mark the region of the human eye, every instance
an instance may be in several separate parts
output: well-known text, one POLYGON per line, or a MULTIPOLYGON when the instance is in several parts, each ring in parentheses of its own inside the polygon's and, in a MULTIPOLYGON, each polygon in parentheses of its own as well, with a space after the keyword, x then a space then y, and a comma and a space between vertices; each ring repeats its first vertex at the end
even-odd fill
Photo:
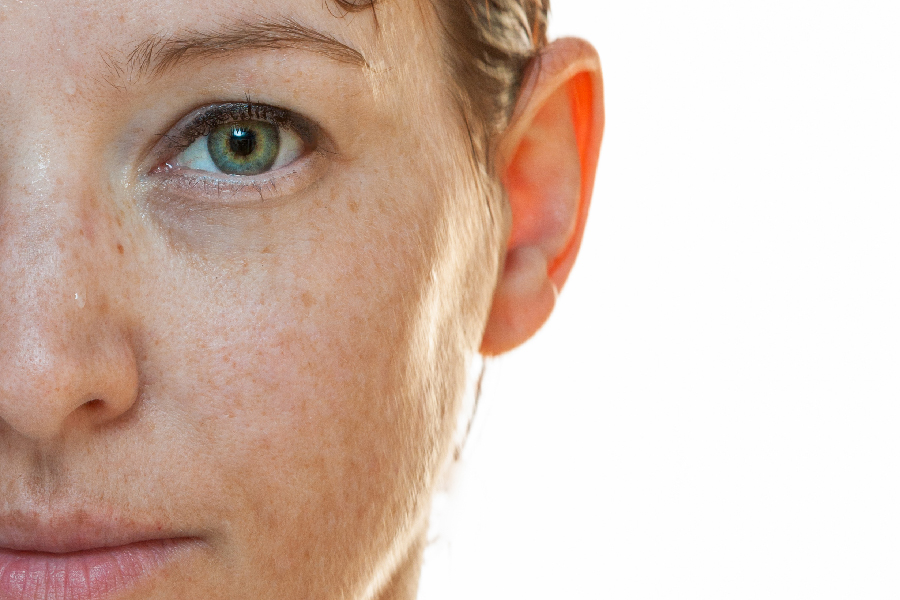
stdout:
POLYGON ((230 179, 258 176, 277 171, 292 164, 318 150, 318 126, 307 118, 282 108, 249 102, 232 102, 213 105, 198 109, 183 119, 164 137, 169 149, 168 156, 154 171, 160 173, 186 171, 205 175, 219 174, 230 179))

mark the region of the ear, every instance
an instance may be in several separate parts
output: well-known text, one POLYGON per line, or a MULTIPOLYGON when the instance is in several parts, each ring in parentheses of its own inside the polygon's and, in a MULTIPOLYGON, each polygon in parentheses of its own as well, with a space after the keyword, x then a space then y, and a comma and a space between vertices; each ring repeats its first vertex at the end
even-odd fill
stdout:
POLYGON ((511 228, 504 268, 497 285, 481 348, 482 354, 493 355, 510 350, 530 338, 548 318, 577 256, 588 212, 604 124, 602 76, 599 60, 593 47, 583 40, 567 38, 550 43, 531 63, 512 119, 497 148, 497 165, 507 192, 511 213, 511 228))

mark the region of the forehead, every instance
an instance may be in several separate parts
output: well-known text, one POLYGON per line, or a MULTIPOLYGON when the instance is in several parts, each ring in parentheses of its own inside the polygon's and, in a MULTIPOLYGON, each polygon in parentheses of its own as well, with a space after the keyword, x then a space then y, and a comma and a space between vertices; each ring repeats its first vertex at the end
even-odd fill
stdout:
POLYGON ((242 49, 279 51, 290 47, 351 64, 357 61, 367 67, 367 75, 375 85, 402 74, 408 76, 437 58, 426 14, 418 4, 408 1, 381 3, 376 10, 348 13, 330 0, 224 0, 21 0, 0 2, 0 67, 7 73, 26 70, 32 75, 58 76, 63 73, 68 80, 106 69, 114 77, 131 77, 162 58, 169 42, 199 35, 205 40, 207 53, 186 52, 183 57, 190 60, 213 57, 215 50, 233 51, 242 49), (312 44, 293 44, 282 39, 266 48, 267 39, 258 39, 257 33, 272 36, 271 24, 288 23, 303 28, 312 44), (417 69, 396 68, 414 57, 417 69), (233 33, 230 45, 222 37, 223 31, 233 33), (372 78, 378 73, 389 77, 372 78))
MULTIPOLYGON (((332 34, 345 34, 352 37, 371 35, 375 29, 371 14, 357 13, 346 14, 333 6, 331 0, 245 0, 238 2, 222 0, 4 0, 0 5, 0 26, 13 35, 19 27, 33 34, 47 33, 58 39, 60 35, 73 35, 86 45, 124 41, 136 34, 171 32, 183 28, 201 28, 224 21, 242 18, 248 20, 256 16, 292 16, 332 34)), ((392 20, 398 17, 402 3, 391 3, 392 20)), ((60 45, 56 51, 67 49, 60 45)))

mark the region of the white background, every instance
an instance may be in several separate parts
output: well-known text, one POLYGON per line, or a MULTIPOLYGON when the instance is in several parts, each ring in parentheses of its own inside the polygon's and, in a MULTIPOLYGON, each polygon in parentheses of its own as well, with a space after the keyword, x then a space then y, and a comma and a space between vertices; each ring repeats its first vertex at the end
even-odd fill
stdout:
POLYGON ((574 34, 591 40, 601 53, 606 79, 607 125, 592 209, 581 257, 549 323, 526 347, 489 364, 480 414, 459 478, 449 498, 439 498, 442 532, 428 550, 421 598, 428 600, 574 599, 900 598, 900 112, 900 3, 856 1, 553 0, 552 35, 574 34))

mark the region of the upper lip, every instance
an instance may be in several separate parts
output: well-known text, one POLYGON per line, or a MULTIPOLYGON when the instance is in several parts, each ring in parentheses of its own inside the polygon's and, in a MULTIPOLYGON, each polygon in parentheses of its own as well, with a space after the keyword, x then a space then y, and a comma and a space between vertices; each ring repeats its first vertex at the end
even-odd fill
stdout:
POLYGON ((195 537, 176 530, 162 523, 138 522, 125 518, 103 516, 96 512, 76 511, 62 514, 58 513, 50 515, 24 512, 0 512, 0 550, 27 552, 68 553, 119 547, 144 542, 195 537))

